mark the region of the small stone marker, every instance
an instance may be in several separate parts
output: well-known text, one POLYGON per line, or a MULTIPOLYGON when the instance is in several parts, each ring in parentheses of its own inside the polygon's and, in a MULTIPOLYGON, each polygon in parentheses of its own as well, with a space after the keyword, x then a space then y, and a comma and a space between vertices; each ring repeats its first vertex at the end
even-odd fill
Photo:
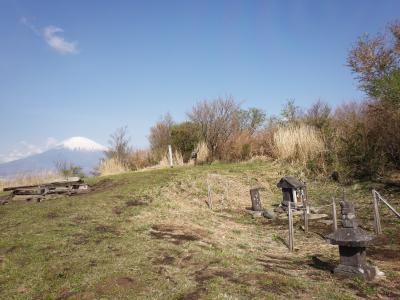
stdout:
POLYGON ((359 228, 355 217, 355 212, 353 204, 345 200, 340 202, 342 221, 342 228, 339 228, 334 232, 327 236, 331 243, 339 246, 340 259, 340 263, 334 270, 335 273, 358 276, 368 280, 374 279, 377 274, 377 269, 367 264, 366 259, 366 247, 374 238, 374 236, 359 228))
POLYGON ((264 210, 262 208, 259 191, 260 188, 252 188, 254 189, 250 189, 250 193, 252 205, 252 210, 255 211, 260 211, 264 210))

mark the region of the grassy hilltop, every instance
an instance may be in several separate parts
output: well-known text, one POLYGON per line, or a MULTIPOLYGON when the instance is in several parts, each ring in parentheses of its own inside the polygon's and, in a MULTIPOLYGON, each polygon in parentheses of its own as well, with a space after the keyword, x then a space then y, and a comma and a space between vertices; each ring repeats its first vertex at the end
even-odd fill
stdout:
MULTIPOLYGON (((316 299, 400 298, 399 234, 400 224, 386 209, 382 208, 384 234, 374 246, 368 249, 368 259, 386 273, 386 279, 371 284, 355 279, 342 279, 332 275, 329 270, 338 261, 338 248, 328 244, 322 236, 331 231, 330 226, 310 220, 310 232, 307 236, 301 228, 301 219, 295 220, 295 252, 291 254, 284 243, 287 239, 287 225, 285 220, 275 221, 253 217, 244 211, 250 205, 249 188, 260 185, 266 188, 261 195, 264 208, 270 208, 281 201, 281 192, 275 185, 282 175, 297 175, 294 169, 271 162, 255 161, 241 164, 216 164, 204 166, 144 171, 89 179, 92 190, 89 194, 56 199, 32 204, 14 202, 0 207, 0 299, 258 299, 285 299, 289 298, 316 299), (207 198, 207 181, 212 185, 213 211, 204 203, 207 198)), ((356 213, 364 229, 372 230, 371 187, 377 188, 398 208, 400 203, 400 194, 395 190, 369 183, 358 183, 346 188, 348 198, 356 204, 356 213)), ((321 212, 331 213, 328 205, 332 196, 340 197, 343 188, 329 181, 308 181, 310 199, 314 207, 321 207, 321 212)))

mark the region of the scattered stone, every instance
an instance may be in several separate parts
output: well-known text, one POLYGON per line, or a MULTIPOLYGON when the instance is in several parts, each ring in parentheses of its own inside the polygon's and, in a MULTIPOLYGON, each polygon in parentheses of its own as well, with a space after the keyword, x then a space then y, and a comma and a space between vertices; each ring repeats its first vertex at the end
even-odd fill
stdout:
POLYGON ((0 198, 0 205, 4 205, 9 203, 9 199, 7 198, 0 198))
POLYGON ((274 208, 274 212, 278 214, 283 213, 285 213, 285 209, 281 206, 277 206, 279 207, 274 208))
MULTIPOLYGON (((89 188, 80 177, 69 177, 65 179, 60 179, 56 181, 52 182, 45 183, 37 185, 33 185, 10 187, 4 188, 3 191, 11 191, 10 200, 21 200, 29 202, 40 202, 46 199, 52 198, 56 197, 60 195, 69 195, 69 196, 77 194, 86 193, 89 191, 89 188)), ((0 199, 0 203, 2 202, 0 199)))
POLYGON ((277 217, 274 211, 270 210, 265 210, 262 214, 262 216, 268 219, 275 219, 277 217))
POLYGON ((252 215, 255 218, 264 216, 263 215, 263 211, 257 211, 246 209, 246 212, 252 215))

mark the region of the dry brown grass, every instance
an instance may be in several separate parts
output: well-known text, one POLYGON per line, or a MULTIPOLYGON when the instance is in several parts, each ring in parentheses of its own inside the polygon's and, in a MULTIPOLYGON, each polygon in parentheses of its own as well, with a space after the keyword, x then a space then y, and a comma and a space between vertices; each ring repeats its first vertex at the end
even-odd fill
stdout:
MULTIPOLYGON (((176 150, 173 154, 172 161, 173 159, 173 165, 176 166, 181 166, 185 165, 182 154, 178 151, 176 150)), ((158 168, 163 168, 170 167, 170 164, 168 152, 166 152, 162 157, 162 158, 159 162, 155 167, 158 168)))
POLYGON ((201 164, 207 162, 209 158, 209 151, 206 143, 204 142, 200 142, 197 147, 198 151, 197 156, 197 163, 201 164))
POLYGON ((4 179, 0 180, 0 187, 1 191, 4 188, 16 186, 24 186, 35 185, 49 182, 53 181, 58 180, 61 178, 60 174, 50 171, 41 171, 43 172, 32 173, 20 174, 8 179, 4 179))
POLYGON ((316 129, 304 124, 297 125, 283 126, 278 128, 274 134, 274 153, 277 158, 292 162, 297 162, 304 164, 309 160, 315 158, 326 149, 323 141, 316 129))
POLYGON ((144 150, 138 149, 140 150, 134 150, 130 155, 127 162, 130 168, 134 170, 138 170, 146 168, 152 165, 154 165, 154 161, 153 156, 150 150, 144 150))
POLYGON ((109 175, 124 173, 129 171, 129 169, 125 166, 118 160, 114 158, 110 158, 112 159, 107 159, 100 162, 100 164, 98 168, 98 170, 102 176, 109 175))
POLYGON ((239 161, 246 160, 250 158, 252 153, 253 137, 251 133, 244 131, 245 132, 240 132, 232 136, 226 145, 224 155, 224 159, 228 161, 239 161))

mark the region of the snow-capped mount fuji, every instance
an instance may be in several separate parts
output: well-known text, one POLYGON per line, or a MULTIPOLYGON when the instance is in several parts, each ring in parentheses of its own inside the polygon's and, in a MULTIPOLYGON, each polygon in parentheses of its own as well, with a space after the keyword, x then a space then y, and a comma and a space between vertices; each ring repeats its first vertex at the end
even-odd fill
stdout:
POLYGON ((106 151, 107 149, 106 147, 94 141, 84 137, 73 137, 68 139, 67 139, 56 145, 56 148, 62 148, 70 150, 83 151, 90 151, 94 152, 99 151, 106 151))
POLYGON ((84 137, 72 137, 57 144, 52 148, 44 152, 6 163, 0 164, 0 177, 8 177, 23 174, 45 171, 56 171, 56 165, 63 162, 70 163, 76 166, 80 166, 85 174, 89 174, 94 171, 99 162, 100 159, 104 157, 104 153, 107 149, 106 147, 94 141, 84 137))

